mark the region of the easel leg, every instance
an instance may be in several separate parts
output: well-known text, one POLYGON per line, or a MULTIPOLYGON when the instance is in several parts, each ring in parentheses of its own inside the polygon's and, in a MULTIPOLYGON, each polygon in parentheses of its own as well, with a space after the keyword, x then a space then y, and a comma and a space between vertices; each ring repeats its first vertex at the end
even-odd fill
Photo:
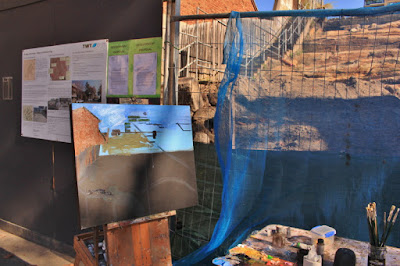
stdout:
POLYGON ((105 249, 106 253, 105 251, 106 261, 106 266, 109 266, 109 259, 108 248, 107 233, 107 224, 105 225, 103 225, 104 241, 105 249))
POLYGON ((94 245, 95 261, 95 266, 99 266, 99 260, 98 243, 98 239, 99 233, 97 225, 94 230, 94 245))

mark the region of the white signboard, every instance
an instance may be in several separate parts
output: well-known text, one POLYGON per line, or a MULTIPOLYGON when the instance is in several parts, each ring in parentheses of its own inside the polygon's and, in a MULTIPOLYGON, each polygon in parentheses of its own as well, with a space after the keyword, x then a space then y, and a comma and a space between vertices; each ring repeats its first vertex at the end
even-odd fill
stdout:
POLYGON ((22 58, 22 97, 21 130, 21 136, 71 143, 70 119, 70 106, 71 102, 91 103, 106 102, 107 74, 108 39, 84 42, 23 50, 22 58))
POLYGON ((109 90, 109 94, 124 95, 128 94, 128 86, 129 64, 129 55, 117 55, 113 56, 109 56, 108 82, 109 90))
POLYGON ((134 67, 133 90, 135 94, 142 95, 152 95, 156 94, 157 69, 157 52, 152 53, 134 54, 134 67))

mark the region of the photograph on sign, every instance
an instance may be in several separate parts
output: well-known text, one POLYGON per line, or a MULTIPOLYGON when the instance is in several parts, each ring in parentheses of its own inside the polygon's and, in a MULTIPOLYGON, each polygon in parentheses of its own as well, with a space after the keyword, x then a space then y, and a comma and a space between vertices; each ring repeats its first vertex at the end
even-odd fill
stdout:
POLYGON ((22 119, 25 121, 33 121, 33 106, 31 105, 25 105, 24 104, 22 113, 23 117, 22 119))
POLYGON ((23 80, 27 81, 28 80, 35 80, 36 64, 36 60, 34 59, 30 59, 28 60, 24 60, 23 65, 23 80))
POLYGON ((67 56, 65 57, 50 58, 50 66, 49 73, 52 81, 69 80, 70 78, 70 57, 67 56))
POLYGON ((190 110, 189 106, 128 105, 118 104, 100 104, 72 103, 72 122, 80 216, 82 229, 103 224, 141 217, 166 211, 189 207, 197 204, 197 194, 190 110))
POLYGON ((102 87, 103 87, 102 80, 76 80, 72 81, 72 102, 77 103, 92 103, 99 102, 101 101, 102 87))

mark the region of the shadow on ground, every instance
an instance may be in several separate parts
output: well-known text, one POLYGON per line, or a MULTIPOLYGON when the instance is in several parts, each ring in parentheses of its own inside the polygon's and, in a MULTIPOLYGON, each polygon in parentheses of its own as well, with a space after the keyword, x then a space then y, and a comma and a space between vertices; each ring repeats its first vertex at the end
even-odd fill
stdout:
POLYGON ((1 248, 0 249, 0 265, 5 266, 27 266, 32 265, 28 263, 19 258, 12 253, 9 252, 1 248))

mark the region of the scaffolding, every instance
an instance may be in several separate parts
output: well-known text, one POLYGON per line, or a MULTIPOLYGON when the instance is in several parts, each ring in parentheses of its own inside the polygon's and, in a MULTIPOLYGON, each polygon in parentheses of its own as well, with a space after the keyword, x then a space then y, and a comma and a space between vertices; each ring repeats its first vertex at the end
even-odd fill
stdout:
MULTIPOLYGON (((393 175, 378 173, 382 167, 376 165, 383 160, 386 167, 397 167, 391 156, 398 156, 397 145, 389 145, 391 137, 379 128, 384 119, 396 119, 387 114, 381 118, 359 113, 367 110, 372 101, 389 101, 382 112, 397 110, 392 100, 400 97, 398 82, 399 35, 400 16, 392 12, 385 15, 376 15, 377 9, 353 10, 323 10, 324 16, 300 11, 240 12, 243 27, 249 30, 243 33, 244 46, 239 75, 232 94, 232 146, 235 151, 249 148, 248 143, 252 143, 251 150, 275 152, 323 152, 339 154, 337 158, 328 156, 331 162, 339 163, 344 160, 344 169, 337 166, 331 169, 330 163, 307 155, 308 160, 316 160, 315 165, 320 164, 348 180, 355 172, 347 173, 345 169, 357 169, 361 174, 365 169, 386 179, 368 190, 369 195, 380 195, 384 182, 393 186, 398 186, 393 175), (364 126, 383 140, 375 143, 376 138, 360 135, 364 126), (366 154, 386 159, 364 162, 366 154)), ((219 83, 226 66, 223 62, 223 48, 230 44, 223 42, 221 37, 227 26, 227 14, 207 14, 198 8, 198 15, 170 17, 172 25, 178 21, 193 21, 180 26, 173 39, 174 64, 168 64, 174 71, 173 104, 190 104, 192 108, 195 154, 199 199, 199 206, 177 211, 177 222, 171 237, 173 258, 178 260, 210 242, 221 214, 223 189, 222 171, 217 158, 214 144, 216 103, 219 83), (189 78, 198 85, 197 89, 184 90, 178 86, 180 80, 189 78)), ((309 172, 303 166, 309 163, 301 158, 289 159, 273 155, 268 162, 275 166, 268 170, 267 177, 280 176, 282 184, 291 178, 282 167, 289 162, 303 169, 299 176, 309 172)), ((291 217, 281 216, 281 221, 300 227, 309 227, 323 221, 308 217, 304 213, 291 217)), ((361 229, 349 236, 345 225, 338 223, 337 227, 348 237, 358 238, 362 234, 361 229)), ((375 181, 362 173, 361 186, 366 189, 375 181)), ((382 203, 386 209, 394 196, 387 193, 382 203)), ((389 6, 379 8, 380 13, 392 10, 389 6)), ((357 197, 351 204, 358 204, 362 201, 357 197)), ((326 175, 327 180, 331 180, 333 176, 326 175)), ((309 177, 318 179, 310 172, 309 177)), ((326 217, 333 218, 327 212, 326 217)), ((278 195, 271 195, 282 200, 278 195)))

